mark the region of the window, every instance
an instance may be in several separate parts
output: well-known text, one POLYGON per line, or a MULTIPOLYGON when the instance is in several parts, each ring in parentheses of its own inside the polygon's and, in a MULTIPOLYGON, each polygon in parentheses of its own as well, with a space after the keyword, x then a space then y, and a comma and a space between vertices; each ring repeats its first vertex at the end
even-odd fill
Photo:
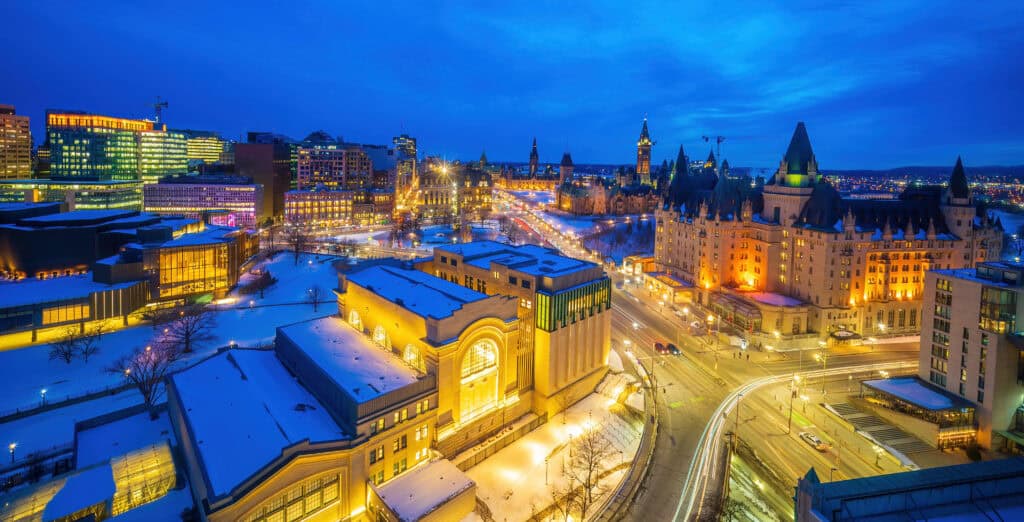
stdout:
POLYGON ((379 461, 382 461, 384 457, 384 446, 379 446, 376 448, 370 450, 369 459, 371 465, 379 461))
POLYGON ((529 289, 531 288, 531 282, 528 280, 522 280, 521 283, 522 288, 529 289))
POLYGON ((398 424, 407 420, 408 416, 408 410, 409 409, 405 408, 401 410, 394 412, 393 416, 394 418, 394 424, 398 424))
POLYGON ((398 462, 393 463, 393 476, 396 476, 403 472, 407 470, 407 459, 403 458, 398 462))
POLYGON ((426 400, 421 401, 416 404, 416 411, 417 415, 426 412, 429 408, 429 399, 424 399, 426 400))
POLYGON ((424 424, 416 430, 415 440, 418 441, 425 439, 429 436, 429 429, 428 425, 424 424))
POLYGON ((385 430, 385 422, 383 418, 381 418, 376 421, 372 423, 370 429, 371 435, 385 430))
POLYGON ((518 281, 517 277, 513 276, 509 276, 509 284, 514 286, 518 284, 518 281))
POLYGON ((394 439, 393 444, 393 453, 404 449, 407 447, 407 435, 403 435, 394 439))
MULTIPOLYGON (((293 487, 285 494, 281 494, 267 501, 241 520, 248 522, 279 522, 304 519, 336 501, 339 496, 339 483, 337 475, 323 475, 305 481, 293 487)), ((370 478, 378 484, 383 481, 383 472, 370 478)))

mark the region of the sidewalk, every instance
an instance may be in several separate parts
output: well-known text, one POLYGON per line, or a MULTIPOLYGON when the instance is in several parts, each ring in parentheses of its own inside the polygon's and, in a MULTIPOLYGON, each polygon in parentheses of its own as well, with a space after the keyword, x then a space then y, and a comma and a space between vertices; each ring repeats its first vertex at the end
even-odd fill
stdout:
POLYGON ((567 479, 563 471, 563 463, 569 464, 570 439, 590 430, 598 429, 611 444, 614 457, 602 463, 601 487, 606 495, 611 494, 626 472, 624 465, 632 460, 638 448, 644 423, 613 412, 623 409, 606 396, 595 393, 586 397, 563 413, 556 415, 545 424, 466 472, 478 485, 477 497, 487 504, 496 521, 522 521, 542 512, 553 503, 557 490, 566 488, 567 479))

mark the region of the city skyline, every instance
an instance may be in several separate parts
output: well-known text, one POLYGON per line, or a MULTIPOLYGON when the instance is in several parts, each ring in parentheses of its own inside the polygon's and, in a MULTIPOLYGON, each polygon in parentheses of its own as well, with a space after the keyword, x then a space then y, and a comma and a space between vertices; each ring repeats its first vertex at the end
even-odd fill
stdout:
POLYGON ((13 52, 13 66, 24 78, 10 86, 5 101, 32 119, 33 139, 40 144, 46 108, 75 109, 121 117, 152 117, 150 106, 159 95, 171 103, 164 116, 170 128, 210 128, 234 139, 251 130, 267 130, 299 138, 320 127, 355 142, 384 143, 402 131, 418 137, 422 150, 452 158, 475 159, 483 149, 495 162, 526 161, 531 137, 537 136, 542 163, 554 163, 568 149, 579 164, 628 164, 635 153, 632 145, 644 115, 649 117, 655 164, 674 157, 680 143, 693 158, 707 154, 701 136, 725 135, 722 153, 733 165, 768 168, 778 164, 777 152, 795 121, 805 121, 815 136, 823 170, 951 164, 959 154, 971 165, 1020 165, 1024 134, 1013 123, 1021 108, 1011 89, 1019 72, 1011 69, 1024 47, 1011 27, 1019 10, 1007 1, 981 12, 955 6, 927 10, 917 1, 871 8, 819 7, 808 17, 765 6, 622 10, 612 6, 555 12, 540 5, 511 8, 410 7, 389 17, 365 6, 348 6, 343 13, 326 6, 295 13, 258 6, 240 14, 217 7, 166 12, 144 7, 65 7, 36 13, 12 5, 13 30, 1 36, 9 46, 34 41, 33 52, 13 52), (54 82, 55 71, 79 80, 54 82))

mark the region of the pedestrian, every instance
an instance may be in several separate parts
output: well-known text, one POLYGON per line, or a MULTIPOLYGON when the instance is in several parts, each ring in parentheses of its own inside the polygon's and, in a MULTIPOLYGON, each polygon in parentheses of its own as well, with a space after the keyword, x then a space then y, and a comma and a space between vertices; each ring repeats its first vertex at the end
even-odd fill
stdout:
POLYGON ((750 360, 750 356, 749 352, 746 356, 746 360, 748 361, 750 360))

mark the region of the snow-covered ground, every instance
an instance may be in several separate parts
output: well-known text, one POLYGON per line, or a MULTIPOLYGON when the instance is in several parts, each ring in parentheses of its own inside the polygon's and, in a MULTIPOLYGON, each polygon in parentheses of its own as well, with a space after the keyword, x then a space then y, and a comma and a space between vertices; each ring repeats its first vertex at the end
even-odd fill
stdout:
MULTIPOLYGON (((235 291, 231 295, 237 299, 237 303, 216 305, 218 309, 213 341, 196 350, 183 364, 202 358, 233 341, 241 346, 253 346, 271 343, 277 327, 316 317, 337 313, 337 303, 331 290, 337 287, 337 275, 332 263, 337 257, 303 254, 296 266, 291 253, 285 252, 260 265, 269 268, 278 282, 266 290, 263 299, 257 294, 242 296, 235 291), (321 286, 324 294, 315 314, 311 304, 305 302, 307 289, 315 285, 321 286)), ((99 352, 86 363, 77 358, 69 364, 48 358, 49 345, 41 344, 0 352, 0 414, 38 406, 41 400, 41 390, 46 389, 48 403, 124 384, 121 376, 103 371, 122 355, 151 341, 155 334, 150 325, 139 325, 103 335, 99 352)))
MULTIPOLYGON (((586 430, 599 429, 614 447, 614 456, 604 463, 603 470, 610 470, 632 460, 638 448, 643 425, 610 411, 613 400, 595 392, 569 408, 566 415, 560 413, 541 426, 466 472, 478 485, 477 497, 484 501, 498 520, 517 521, 527 520, 534 514, 542 511, 552 504, 555 488, 564 488, 567 480, 562 472, 562 463, 569 461, 569 436, 578 436, 586 430)), ((625 475, 625 468, 606 475, 601 483, 610 494, 625 475)))

